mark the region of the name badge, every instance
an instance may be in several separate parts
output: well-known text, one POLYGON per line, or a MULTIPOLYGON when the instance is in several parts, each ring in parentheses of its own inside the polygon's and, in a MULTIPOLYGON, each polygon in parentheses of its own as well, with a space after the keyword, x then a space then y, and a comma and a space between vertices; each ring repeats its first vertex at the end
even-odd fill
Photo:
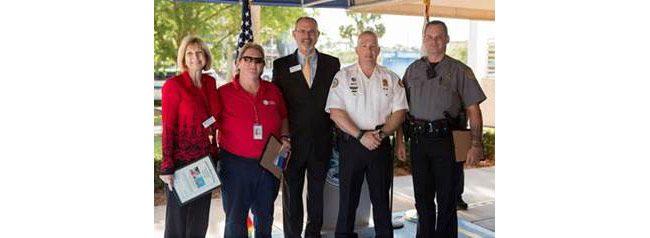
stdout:
POLYGON ((213 124, 216 121, 214 117, 213 116, 209 116, 211 117, 209 118, 202 123, 203 127, 206 128, 213 124))
POLYGON ((290 73, 293 73, 301 70, 302 69, 300 64, 290 67, 290 73))
POLYGON ((262 140, 263 136, 263 129, 261 124, 257 123, 256 122, 253 126, 253 139, 256 140, 262 140))

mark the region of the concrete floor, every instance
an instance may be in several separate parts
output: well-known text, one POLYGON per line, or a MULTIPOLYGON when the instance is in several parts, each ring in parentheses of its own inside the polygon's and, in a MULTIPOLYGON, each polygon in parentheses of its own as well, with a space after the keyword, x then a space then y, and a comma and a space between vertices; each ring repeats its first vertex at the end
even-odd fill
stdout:
MULTIPOLYGON (((469 169, 465 170, 465 188, 463 196, 465 201, 469 204, 469 209, 466 211, 458 211, 459 223, 459 237, 494 237, 495 225, 495 185, 494 183, 495 167, 489 167, 487 168, 469 169)), ((394 179, 393 213, 394 218, 398 219, 403 216, 405 211, 414 209, 414 201, 412 181, 411 176, 401 176, 394 179)), ((206 237, 223 237, 224 221, 224 216, 221 199, 213 199, 211 204, 210 223, 206 237)), ((154 209, 154 238, 163 237, 165 216, 165 206, 156 206, 154 209)), ((280 195, 275 202, 274 220, 272 233, 274 237, 282 237, 282 213, 281 200, 280 195)), ((406 221, 404 229, 397 229, 394 233, 396 238, 401 237, 414 237, 416 224, 411 222, 406 221)), ((363 227, 358 230, 360 237, 372 237, 374 233, 372 229, 372 219, 370 219, 370 223, 368 227, 363 227)), ((323 230, 324 237, 333 237, 331 231, 323 230)))

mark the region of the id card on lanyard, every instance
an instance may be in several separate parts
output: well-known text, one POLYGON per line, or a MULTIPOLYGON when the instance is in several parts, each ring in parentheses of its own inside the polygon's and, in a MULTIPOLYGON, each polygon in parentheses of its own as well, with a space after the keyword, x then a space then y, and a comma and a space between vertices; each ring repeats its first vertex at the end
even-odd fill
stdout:
POLYGON ((263 138, 263 129, 262 125, 258 122, 253 124, 253 139, 256 140, 262 140, 263 138))
POLYGON ((253 139, 256 140, 262 140, 263 138, 263 129, 262 125, 259 120, 259 117, 256 104, 255 103, 255 99, 249 97, 249 101, 252 103, 254 112, 255 114, 255 121, 253 125, 253 139))

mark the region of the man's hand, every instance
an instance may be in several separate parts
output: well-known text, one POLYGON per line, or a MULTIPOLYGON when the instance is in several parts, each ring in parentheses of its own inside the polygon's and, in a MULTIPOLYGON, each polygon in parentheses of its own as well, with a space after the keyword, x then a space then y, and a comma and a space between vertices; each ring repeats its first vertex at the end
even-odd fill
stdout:
POLYGON ((379 129, 371 132, 374 138, 380 141, 380 142, 384 139, 386 135, 379 129))
POLYGON ((465 163, 466 167, 468 165, 474 166, 477 165, 479 161, 483 160, 483 149, 482 145, 472 145, 467 154, 467 157, 465 163))
POLYGON ((166 183, 170 191, 174 190, 173 189, 173 175, 169 174, 171 175, 159 175, 159 178, 165 183, 166 183))
POLYGON ((382 141, 378 139, 378 131, 373 131, 371 132, 364 132, 360 140, 360 143, 369 150, 373 150, 377 148, 378 148, 382 141))
POLYGON ((401 161, 405 162, 406 160, 406 149, 405 142, 404 142, 400 140, 396 140, 396 147, 395 154, 397 158, 401 161))

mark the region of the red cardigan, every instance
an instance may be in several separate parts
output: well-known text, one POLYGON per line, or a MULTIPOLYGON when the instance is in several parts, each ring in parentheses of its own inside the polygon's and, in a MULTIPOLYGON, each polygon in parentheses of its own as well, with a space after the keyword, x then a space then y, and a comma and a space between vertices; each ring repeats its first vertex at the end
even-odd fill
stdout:
POLYGON ((184 72, 167 80, 162 89, 162 149, 163 157, 161 165, 161 174, 173 174, 175 170, 181 167, 216 151, 216 143, 210 144, 209 135, 213 135, 216 128, 216 123, 213 123, 209 128, 204 128, 202 123, 212 116, 216 119, 221 110, 221 108, 214 78, 204 74, 201 79, 202 88, 198 88, 192 84, 188 71, 184 72))

